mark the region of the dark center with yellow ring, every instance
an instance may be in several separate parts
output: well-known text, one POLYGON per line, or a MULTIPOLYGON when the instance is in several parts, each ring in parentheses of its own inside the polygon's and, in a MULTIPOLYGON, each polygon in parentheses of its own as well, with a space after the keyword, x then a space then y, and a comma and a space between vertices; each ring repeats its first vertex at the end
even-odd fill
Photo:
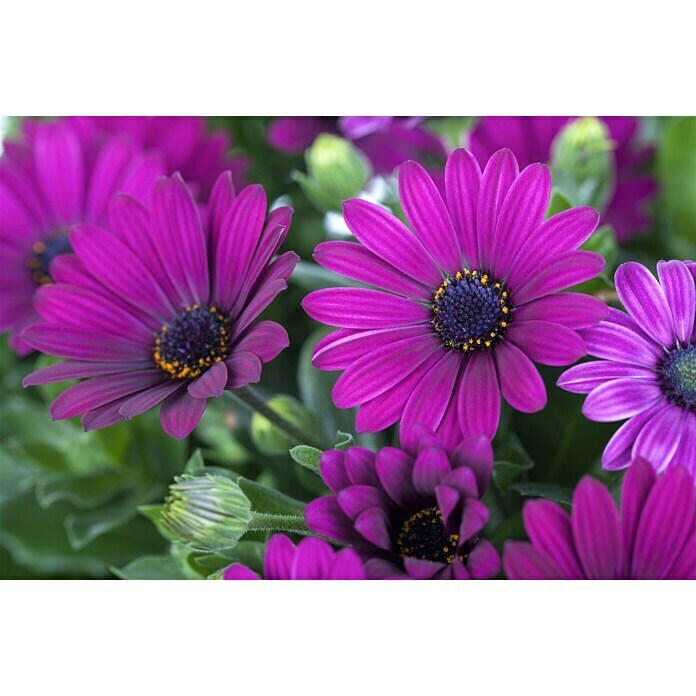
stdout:
POLYGON ((31 249, 31 253, 27 260, 27 265, 32 275, 34 282, 38 285, 43 285, 50 284, 53 280, 50 271, 50 267, 53 260, 59 255, 71 253, 72 249, 69 238, 68 229, 60 229, 46 238, 33 243, 31 249))

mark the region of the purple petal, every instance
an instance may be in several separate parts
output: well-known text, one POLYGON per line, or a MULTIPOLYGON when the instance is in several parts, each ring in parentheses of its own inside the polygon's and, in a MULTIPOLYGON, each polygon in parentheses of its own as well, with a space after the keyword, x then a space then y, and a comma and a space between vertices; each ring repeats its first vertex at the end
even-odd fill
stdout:
POLYGON ((322 580, 327 578, 333 561, 334 553, 330 544, 323 540, 315 537, 305 537, 298 543, 293 563, 292 580, 322 580))
POLYGON ((623 378, 604 383, 589 393, 582 407, 582 412, 588 419, 600 422, 609 422, 626 419, 641 413, 663 397, 661 390, 656 383, 643 379, 623 378))
POLYGON ((362 561, 358 555, 353 549, 346 548, 338 551, 335 555, 326 579, 331 580, 362 580, 366 579, 365 572, 362 561))
POLYGON ((284 534, 274 534, 270 539, 267 546, 264 561, 264 579, 269 580, 288 580, 293 578, 293 563, 296 552, 296 548, 292 541, 284 534))
POLYGON ((354 529, 351 521, 340 508, 335 496, 326 496, 314 500, 308 504, 305 510, 305 517, 307 524, 312 531, 342 543, 354 543, 360 539, 354 529))
POLYGON ((570 516, 557 504, 547 500, 540 499, 526 502, 523 509, 523 517, 525 528, 530 539, 536 548, 554 560, 567 579, 583 579, 584 575, 575 550, 570 516))
POLYGON ((454 468, 443 480, 443 484, 458 491, 460 497, 467 498, 476 498, 480 497, 482 489, 479 485, 476 473, 467 466, 461 466, 458 468, 454 468))
POLYGON ((649 495, 657 480, 655 471, 651 464, 643 459, 637 459, 627 471, 623 484, 621 503, 621 515, 624 547, 628 566, 630 568, 638 525, 644 507, 649 495))
POLYGON ((587 394, 597 387, 609 381, 623 378, 642 379, 655 381, 656 373, 646 368, 607 361, 593 361, 574 366, 564 372, 557 381, 557 385, 567 391, 575 393, 587 394))
POLYGON ((320 469, 321 475, 326 484, 334 493, 338 493, 342 489, 351 485, 351 482, 345 470, 345 452, 338 450, 328 450, 321 455, 320 462, 320 469))
POLYGON ((231 172, 227 171, 219 175, 212 189, 208 206, 208 227, 212 232, 212 238, 217 239, 221 233, 222 226, 225 218, 235 198, 236 194, 231 172))
POLYGON ((105 142, 98 152, 89 178, 86 199, 86 219, 93 220, 104 220, 109 201, 114 192, 121 189, 120 185, 125 169, 135 158, 135 148, 133 140, 116 138, 105 142))
POLYGON ((443 564, 434 562, 427 560, 408 557, 404 557, 403 561, 406 572, 409 577, 416 580, 427 580, 431 579, 439 572, 443 569, 443 564))
POLYGON ((387 504, 387 498, 380 490, 372 486, 366 485, 353 485, 340 490, 337 495, 337 500, 339 505, 345 514, 351 519, 356 519, 361 513, 370 508, 383 507, 387 504))
POLYGON ((226 569, 223 576, 223 580, 259 580, 260 578, 258 575, 245 566, 239 563, 234 563, 226 569))
POLYGON ((696 525, 689 538, 685 543, 668 576, 669 579, 690 580, 696 580, 696 525))
POLYGON ((390 498, 398 505, 402 507, 408 507, 416 497, 412 481, 412 475, 414 463, 413 457, 400 449, 392 447, 386 447, 379 450, 376 457, 376 471, 382 486, 390 498))
POLYGON ((656 366, 658 360, 661 356, 662 352, 659 346, 646 340, 636 333, 627 328, 608 321, 604 321, 596 326, 581 330, 581 335, 584 341, 588 354, 600 358, 652 368, 656 366))
POLYGON ((349 478, 354 485, 369 485, 378 488, 380 484, 376 470, 375 461, 376 456, 374 452, 361 447, 353 446, 346 451, 345 460, 344 459, 347 474, 349 478))
POLYGON ((435 263, 409 229, 390 213, 379 206, 359 199, 352 199, 344 203, 343 212, 345 222, 355 237, 371 251, 405 275, 435 289, 442 283, 442 276, 435 263))
POLYGON ((572 506, 572 528, 575 545, 581 564, 588 579, 619 579, 624 571, 624 556, 622 536, 616 507, 610 494, 602 484, 586 475, 575 489, 572 506))
POLYGON ((355 288, 328 288, 313 292, 304 298, 302 305, 309 316, 321 323, 339 327, 359 329, 388 328, 428 322, 430 317, 430 309, 419 303, 376 290, 355 288))
POLYGON ((206 399, 198 399, 190 396, 186 390, 181 390, 172 394, 165 399, 160 411, 160 418, 162 426, 166 433, 175 438, 181 440, 190 434, 195 428, 204 412, 206 404, 206 399))
POLYGON ((658 412, 664 408, 664 402, 660 399, 644 411, 631 418, 617 430, 607 444, 602 456, 602 467, 606 470, 617 470, 626 468, 631 462, 630 454, 636 438, 642 429, 658 412))
POLYGON ((688 342, 691 337, 696 317, 696 284, 693 277, 684 263, 675 260, 666 262, 660 260, 657 266, 658 276, 668 305, 670 309, 677 337, 681 342, 688 342))
MULTIPOLYGON (((489 514, 488 510, 484 504, 477 499, 468 498, 465 503, 462 514, 459 530, 460 540, 459 538, 460 545, 478 535, 486 524, 488 522, 489 514)), ((452 481, 448 476, 448 482, 452 481)))
POLYGON ((484 539, 480 539, 472 551, 466 561, 466 566, 470 574, 473 579, 488 579, 494 577, 500 572, 501 566, 500 558, 496 550, 491 543, 484 539))
POLYGON ((451 453, 451 461, 455 467, 467 467, 473 471, 476 479, 479 497, 483 495, 490 481, 494 462, 494 455, 493 448, 489 439, 481 434, 477 436, 469 437, 460 442, 451 453))
POLYGON ((405 297, 427 301, 432 301, 433 293, 432 289, 407 276, 374 254, 361 244, 344 241, 330 241, 319 244, 314 251, 313 257, 318 264, 336 273, 371 285, 377 288, 393 292, 405 297))
POLYGON ((409 161, 401 165, 398 176, 399 196, 405 214, 416 236, 437 263, 450 274, 456 273, 462 266, 462 251, 445 203, 432 180, 423 167, 415 162, 409 161))
POLYGON ((270 145, 277 149, 291 154, 300 153, 312 144, 317 135, 329 129, 325 120, 320 117, 296 117, 279 117, 273 120, 268 129, 267 138, 270 145))
POLYGON ((283 350, 289 346, 289 338, 286 330, 276 322, 264 320, 252 325, 237 342, 234 348, 235 352, 250 352, 254 354, 264 363, 274 359, 283 350))
POLYGON ((503 564, 506 576, 512 580, 546 580, 565 579, 564 574, 552 559, 526 542, 509 541, 505 543, 503 558, 503 564))
POLYGON ((481 266, 487 268, 491 267, 492 261, 492 251, 499 214, 506 196, 519 172, 517 161, 513 153, 506 148, 495 153, 488 162, 484 170, 479 194, 477 210, 478 244, 478 255, 481 266))
POLYGON ((413 481, 416 491, 424 496, 432 495, 435 489, 451 471, 449 460, 445 451, 439 448, 427 448, 420 451, 416 458, 413 470, 413 481))
POLYGON ((470 268, 479 268, 476 216, 478 197, 482 176, 480 168, 475 158, 467 150, 459 148, 453 151, 447 161, 445 172, 445 183, 448 209, 458 237, 465 265, 470 268))
POLYGON ((494 357, 499 382, 504 399, 514 408, 525 413, 531 413, 541 410, 546 404, 547 398, 544 383, 537 369, 531 361, 520 349, 508 342, 504 342, 495 348, 494 357))
POLYGON ((124 373, 151 366, 151 360, 144 359, 141 364, 135 363, 129 361, 117 362, 68 361, 44 367, 28 375, 22 382, 23 387, 35 386, 103 375, 124 373))
POLYGON ((369 542, 375 546, 384 550, 389 551, 392 546, 390 528, 390 522, 386 512, 382 508, 375 507, 363 511, 354 522, 355 529, 369 542))
POLYGON ((562 293, 543 297, 516 308, 514 312, 515 321, 538 320, 557 323, 572 329, 584 329, 597 324, 607 316, 608 309, 606 304, 593 296, 570 292, 562 293))
POLYGON ((511 185, 501 208, 491 252, 491 270, 496 278, 506 278, 513 261, 530 236, 542 223, 547 209, 551 191, 551 178, 549 170, 544 164, 530 164, 524 169, 511 185))
POLYGON ((212 366, 201 375, 190 382, 188 386, 188 392, 192 397, 200 399, 215 398, 219 397, 224 389, 228 378, 228 368, 224 361, 219 361, 212 366))
POLYGON ((452 521, 450 518, 460 502, 460 494, 457 489, 446 485, 437 485, 427 493, 431 494, 434 489, 437 505, 442 515, 442 517, 445 528, 449 528, 454 524, 456 524, 456 520, 452 521))
POLYGON ((562 325, 544 321, 516 321, 509 326, 507 338, 533 360, 542 364, 556 366, 568 365, 575 362, 585 354, 585 345, 582 339, 572 330, 562 325))
POLYGON ((616 289, 623 305, 644 332, 654 338, 663 346, 670 347, 674 342, 676 334, 673 324, 671 311, 661 287, 653 275, 641 264, 634 262, 629 262, 620 265, 615 274, 615 281, 616 289))
POLYGON ((693 479, 684 467, 673 467, 660 478, 651 491, 643 509, 637 529, 631 570, 632 577, 639 579, 661 579, 665 578, 678 558, 694 524, 694 511, 695 499, 693 479))
POLYGON ((492 440, 497 430, 500 417, 500 389, 493 360, 489 352, 478 351, 473 354, 468 361, 457 393, 459 422, 462 432, 468 435, 484 435, 492 440))
POLYGON ((167 380, 167 381, 149 388, 135 395, 129 397, 121 403, 118 409, 120 415, 129 420, 139 415, 161 403, 164 399, 174 392, 185 388, 185 383, 179 382, 175 380, 167 380))
POLYGON ((684 408, 668 404, 650 419, 638 434, 634 443, 632 453, 633 457, 643 457, 654 465, 660 472, 672 458, 678 447, 680 442, 685 421, 689 414, 684 408))
POLYGON ((256 383, 260 381, 262 366, 261 361, 257 355, 253 353, 245 351, 235 352, 235 353, 225 361, 227 370, 227 381, 223 388, 230 390, 237 389, 252 383, 256 383))

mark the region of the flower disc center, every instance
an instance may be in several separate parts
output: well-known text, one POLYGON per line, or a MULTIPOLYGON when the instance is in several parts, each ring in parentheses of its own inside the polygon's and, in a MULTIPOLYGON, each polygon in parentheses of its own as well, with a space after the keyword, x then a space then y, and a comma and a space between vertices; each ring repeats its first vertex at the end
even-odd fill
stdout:
POLYGON ((214 306, 194 305, 188 307, 173 320, 162 326, 156 337, 153 352, 154 361, 157 367, 176 379, 188 379, 197 377, 214 364, 226 358, 229 352, 230 321, 226 314, 214 306))
POLYGON ((36 284, 41 285, 50 284, 53 280, 49 270, 52 262, 55 257, 64 254, 73 253, 69 238, 68 229, 61 229, 51 235, 45 239, 34 242, 31 249, 32 253, 27 260, 27 265, 36 284))
MULTIPOLYGON (((444 525, 441 511, 436 505, 421 509, 405 520, 397 537, 396 542, 401 557, 408 557, 442 563, 453 563, 458 556, 458 545, 459 535, 448 533, 444 525)), ((459 555, 460 561, 466 559, 459 555)))
POLYGON ((448 277, 436 292, 433 302, 433 316, 432 323, 444 347, 449 350, 468 351, 489 349, 497 344, 504 335, 509 319, 510 307, 508 293, 500 283, 493 280, 485 273, 475 270, 464 269, 453 277, 448 277))
POLYGON ((683 408, 696 412, 696 344, 693 343, 684 348, 678 346, 665 355, 658 365, 660 385, 668 400, 672 403, 683 408))

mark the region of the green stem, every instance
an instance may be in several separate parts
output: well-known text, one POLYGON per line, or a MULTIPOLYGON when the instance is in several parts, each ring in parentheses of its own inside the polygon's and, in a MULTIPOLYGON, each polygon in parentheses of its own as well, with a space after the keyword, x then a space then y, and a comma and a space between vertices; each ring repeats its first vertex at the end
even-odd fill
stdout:
POLYGON ((307 526, 303 516, 293 515, 281 515, 257 512, 253 511, 251 520, 246 531, 268 530, 269 531, 283 531, 306 535, 311 533, 307 526))
POLYGON ((230 397, 245 406, 248 410, 257 412, 300 444, 307 444, 320 450, 325 450, 326 446, 318 441, 310 434, 306 432, 300 427, 282 416, 266 404, 260 395, 249 386, 245 386, 235 390, 223 392, 230 397))

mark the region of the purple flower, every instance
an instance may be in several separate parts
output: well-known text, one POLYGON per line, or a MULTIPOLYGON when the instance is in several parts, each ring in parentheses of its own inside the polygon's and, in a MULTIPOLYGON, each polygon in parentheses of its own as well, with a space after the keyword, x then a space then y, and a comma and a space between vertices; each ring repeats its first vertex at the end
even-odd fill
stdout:
POLYGON ((690 476, 684 468, 675 466, 658 480, 650 464, 638 458, 628 471, 623 484, 620 518, 610 493, 601 483, 589 476, 584 477, 575 490, 570 515, 558 505, 547 500, 528 501, 523 508, 524 523, 531 542, 506 542, 502 564, 509 579, 696 579, 696 527, 694 487, 690 476))
MULTIPOLYGON (((314 537, 305 537, 295 546, 289 538, 282 534, 276 534, 269 540, 264 558, 263 579, 268 580, 365 580, 365 572, 362 561, 354 550, 346 548, 336 552, 327 541, 314 537)), ((225 570, 223 580, 260 580, 258 575, 242 564, 235 563, 225 570)))
POLYGON ((38 290, 35 303, 42 321, 26 330, 24 337, 34 348, 69 360, 37 371, 25 379, 24 386, 87 378, 63 392, 54 402, 50 413, 55 420, 83 414, 82 423, 86 430, 101 428, 137 415, 162 403, 160 415, 165 432, 179 439, 188 435, 200 420, 207 400, 260 379, 262 364, 276 357, 289 343, 285 329, 271 321, 254 322, 285 285, 299 257, 290 251, 271 261, 288 232, 292 210, 282 207, 266 215, 266 197, 262 186, 249 186, 236 196, 230 172, 221 175, 213 189, 204 223, 192 194, 179 175, 161 179, 151 190, 148 208, 126 194, 116 194, 110 205, 108 230, 85 224, 72 229, 70 240, 76 255, 58 257, 51 268, 55 282, 38 290))
POLYGON ((657 268, 659 283, 646 268, 634 261, 618 267, 615 278, 617 292, 628 314, 612 308, 604 322, 581 331, 590 355, 602 359, 573 367, 562 374, 557 384, 565 390, 588 395, 583 406, 583 414, 593 421, 608 422, 629 419, 616 432, 605 449, 602 458, 603 468, 613 470, 626 468, 633 458, 642 457, 651 462, 658 472, 681 462, 696 477, 696 272, 696 264, 674 260, 659 262, 657 268))
POLYGON ((74 223, 105 224, 108 200, 116 190, 122 190, 138 198, 144 198, 157 178, 165 173, 160 158, 154 154, 147 154, 130 138, 121 137, 93 140, 81 139, 71 125, 64 121, 52 123, 25 121, 22 140, 6 140, 0 167, 0 332, 10 332, 10 346, 20 354, 27 354, 32 349, 20 336, 22 330, 37 319, 32 302, 36 288, 52 281, 51 264, 55 258, 71 251, 68 235, 69 226, 74 223))
POLYGON ((268 143, 277 149, 290 154, 299 153, 308 148, 319 134, 324 132, 337 133, 354 142, 369 159, 378 174, 389 174, 404 161, 411 159, 426 161, 433 164, 443 163, 446 157, 446 151, 442 142, 437 136, 421 126, 422 117, 395 117, 346 116, 342 117, 283 117, 275 119, 268 128, 268 143))
POLYGON ((446 195, 444 201, 425 169, 412 161, 400 166, 399 195, 410 229, 385 209, 360 199, 344 203, 344 220, 360 243, 333 241, 319 244, 313 257, 327 269, 377 287, 321 289, 307 296, 302 304, 312 319, 341 328, 316 344, 312 362, 321 370, 344 370, 333 390, 334 403, 340 408, 359 407, 356 423, 358 432, 381 430, 401 419, 401 439, 406 448, 413 445, 414 425, 421 424, 438 433, 448 447, 468 435, 483 434, 492 439, 498 427, 502 395, 516 410, 536 412, 546 405, 546 390, 533 360, 546 365, 569 365, 585 354, 585 345, 576 330, 596 324, 606 313, 606 307, 594 297, 559 291, 595 276, 605 267, 601 256, 577 249, 595 229, 599 215, 589 207, 567 210, 544 221, 552 184, 547 166, 534 164, 519 172, 514 154, 504 149, 492 156, 482 175, 475 157, 462 148, 451 153, 445 171, 446 195))
POLYGON ((305 514, 308 526, 318 534, 352 545, 365 562, 368 578, 458 579, 490 578, 499 572, 499 557, 493 546, 480 535, 488 519, 488 510, 480 499, 489 482, 493 464, 493 452, 489 441, 482 436, 465 439, 450 454, 433 435, 421 432, 418 447, 414 454, 392 447, 383 448, 377 453, 358 447, 324 452, 321 459, 321 475, 334 494, 314 500, 307 506, 305 514))
MULTIPOLYGON (((613 227, 619 241, 624 242, 639 233, 646 231, 651 221, 645 211, 645 205, 656 193, 656 181, 640 173, 640 168, 651 155, 651 149, 640 144, 636 138, 640 120, 632 117, 602 117, 616 146, 614 150, 616 173, 615 188, 603 214, 603 221, 613 227)), ((501 147, 509 147, 516 153, 521 167, 535 162, 546 162, 550 159, 552 143, 562 129, 573 117, 506 117, 482 117, 471 134, 470 149, 482 165, 501 147)))
POLYGON ((236 190, 240 190, 247 183, 244 176, 250 161, 242 155, 230 156, 231 138, 225 131, 218 130, 210 134, 206 132, 205 118, 199 117, 182 117, 178 116, 156 117, 118 116, 114 117, 74 117, 70 120, 81 137, 89 142, 102 137, 128 137, 141 148, 149 152, 157 153, 163 160, 165 173, 179 172, 197 197, 207 201, 218 176, 225 171, 231 171, 236 190))

